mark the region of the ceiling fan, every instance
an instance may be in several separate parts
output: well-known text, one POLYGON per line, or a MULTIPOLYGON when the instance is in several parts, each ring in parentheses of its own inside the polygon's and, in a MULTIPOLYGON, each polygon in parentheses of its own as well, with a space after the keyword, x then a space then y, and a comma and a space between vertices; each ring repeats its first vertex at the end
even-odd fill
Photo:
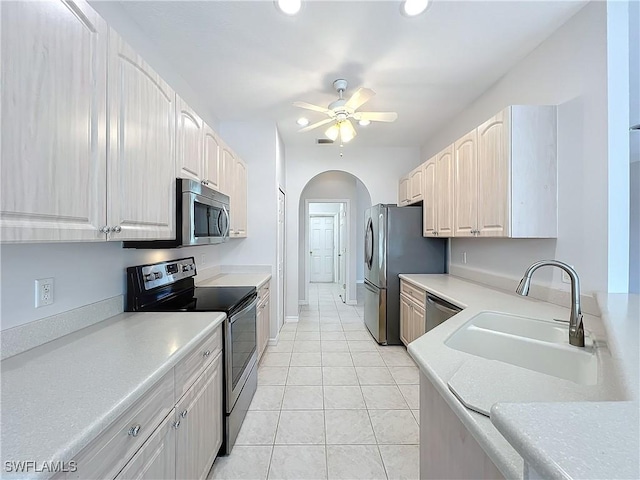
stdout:
POLYGON ((325 135, 333 141, 340 137, 341 141, 345 143, 353 139, 357 133, 350 119, 362 122, 372 121, 385 122, 394 122, 398 116, 396 112, 357 112, 356 110, 376 94, 373 90, 365 88, 359 88, 348 100, 343 98, 343 94, 347 88, 348 84, 346 80, 342 79, 338 79, 333 82, 333 86, 337 91, 339 95, 339 99, 329 104, 327 108, 303 102, 293 102, 294 106, 327 114, 328 118, 305 127, 299 130, 300 133, 305 132, 330 123, 334 123, 325 131, 325 135))

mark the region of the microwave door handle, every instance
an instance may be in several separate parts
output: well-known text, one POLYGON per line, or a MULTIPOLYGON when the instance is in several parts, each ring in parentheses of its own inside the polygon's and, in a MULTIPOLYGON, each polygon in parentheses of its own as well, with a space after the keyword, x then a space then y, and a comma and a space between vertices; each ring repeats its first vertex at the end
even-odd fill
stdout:
POLYGON ((222 207, 222 208, 227 220, 227 226, 226 231, 223 235, 223 237, 225 237, 229 238, 230 228, 230 216, 225 206, 222 207))

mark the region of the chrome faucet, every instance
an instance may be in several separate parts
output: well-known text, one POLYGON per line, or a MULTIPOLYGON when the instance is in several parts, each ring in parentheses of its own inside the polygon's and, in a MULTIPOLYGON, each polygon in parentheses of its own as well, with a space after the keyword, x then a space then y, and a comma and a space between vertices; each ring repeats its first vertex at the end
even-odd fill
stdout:
POLYGON ((580 297, 580 287, 578 274, 572 267, 565 263, 555 260, 541 260, 530 265, 527 269, 516 290, 518 294, 524 296, 528 295, 531 281, 532 274, 539 268, 545 266, 555 266, 562 269, 569 275, 571 282, 571 309, 569 323, 569 343, 574 346, 581 347, 585 346, 584 338, 583 317, 581 312, 580 297))

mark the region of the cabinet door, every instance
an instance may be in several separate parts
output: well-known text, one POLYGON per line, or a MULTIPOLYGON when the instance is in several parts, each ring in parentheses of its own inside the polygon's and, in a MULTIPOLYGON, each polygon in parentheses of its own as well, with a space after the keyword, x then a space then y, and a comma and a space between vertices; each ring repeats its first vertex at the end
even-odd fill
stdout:
POLYGON ((455 200, 454 207, 454 236, 473 236, 477 226, 477 203, 478 199, 477 188, 477 149, 476 130, 474 130, 455 142, 454 153, 454 196, 455 200))
POLYGON ((454 193, 453 170, 454 159, 453 152, 453 145, 438 154, 436 162, 436 172, 435 174, 438 187, 435 201, 437 206, 437 225, 436 230, 438 236, 445 237, 453 236, 454 232, 454 193))
POLYGON ((410 181, 410 190, 411 194, 410 198, 410 202, 413 203, 423 200, 423 165, 411 172, 410 181))
POLYGON ((410 181, 409 177, 404 177, 400 180, 399 189, 399 196, 398 205, 403 206, 408 204, 410 195, 410 181))
POLYGON ((270 299, 268 295, 266 301, 262 304, 263 314, 263 331, 262 329, 263 336, 262 340, 263 346, 263 350, 268 344, 270 333, 270 299))
POLYGON ((264 349, 266 345, 263 344, 264 332, 263 333, 264 327, 264 312, 263 305, 259 305, 257 309, 256 316, 256 328, 257 348, 257 352, 258 360, 260 360, 264 349))
POLYGON ((100 16, 81 0, 64 2, 0 2, 1 44, 1 120, 2 140, 0 148, 0 240, 4 242, 65 241, 105 241, 105 235, 99 231, 106 222, 106 104, 107 26, 100 16))
POLYGON ((220 143, 216 134, 207 124, 204 124, 204 138, 203 142, 204 146, 204 179, 207 185, 212 188, 219 191, 221 184, 221 174, 220 143))
POLYGON ((175 413, 176 423, 179 422, 176 429, 176 479, 205 479, 214 461, 222 443, 222 424, 223 414, 222 391, 222 354, 219 354, 177 404, 175 413))
POLYGON ((232 214, 232 221, 234 237, 247 237, 247 168, 245 163, 236 157, 234 167, 234 183, 233 194, 231 197, 230 207, 232 214))
POLYGON ((425 309, 417 305, 413 307, 412 324, 412 341, 420 337, 426 332, 425 309))
POLYGON ((231 150, 227 146, 222 146, 220 180, 220 191, 231 197, 233 195, 234 173, 235 157, 231 150))
POLYGON ((428 237, 434 236, 437 231, 437 215, 438 193, 438 186, 436 182, 436 157, 433 157, 426 162, 424 170, 423 213, 423 236, 428 237))
POLYGON ((200 117, 176 94, 176 157, 177 177, 191 179, 199 182, 204 180, 203 136, 204 124, 200 117))
POLYGON ((130 479, 143 480, 168 480, 176 478, 176 433, 173 425, 174 419, 173 409, 172 411, 131 459, 116 477, 116 480, 126 480, 130 479))
POLYGON ((113 29, 109 31, 109 112, 110 132, 108 156, 108 180, 107 211, 108 225, 122 229, 119 233, 111 233, 109 240, 162 239, 175 238, 175 93, 113 29))
POLYGON ((412 309, 413 307, 411 302, 401 295, 400 298, 400 339, 406 347, 411 340, 411 325, 412 309))
POLYGON ((480 236, 505 237, 509 235, 510 176, 509 119, 509 109, 505 109, 484 123, 477 129, 478 151, 478 200, 477 227, 480 236))

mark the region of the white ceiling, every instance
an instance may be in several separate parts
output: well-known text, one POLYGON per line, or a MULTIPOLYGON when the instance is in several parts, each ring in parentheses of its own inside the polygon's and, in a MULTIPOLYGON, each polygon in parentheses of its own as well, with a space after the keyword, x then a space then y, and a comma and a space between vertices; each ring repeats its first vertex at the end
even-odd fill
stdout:
POLYGON ((125 10, 178 70, 221 121, 259 119, 276 121, 286 145, 312 145, 325 129, 301 134, 295 120, 303 114, 313 122, 325 118, 322 113, 306 112, 291 105, 296 99, 325 106, 337 97, 331 82, 337 78, 346 78, 350 85, 347 96, 360 86, 371 88, 378 94, 359 110, 397 111, 400 118, 393 124, 373 124, 368 127, 357 127, 359 135, 352 141, 360 146, 418 146, 502 76, 516 63, 582 7, 586 2, 544 1, 434 1, 430 9, 419 17, 408 18, 399 14, 400 1, 306 1, 297 17, 287 17, 277 11, 272 0, 258 1, 122 1, 125 10))

